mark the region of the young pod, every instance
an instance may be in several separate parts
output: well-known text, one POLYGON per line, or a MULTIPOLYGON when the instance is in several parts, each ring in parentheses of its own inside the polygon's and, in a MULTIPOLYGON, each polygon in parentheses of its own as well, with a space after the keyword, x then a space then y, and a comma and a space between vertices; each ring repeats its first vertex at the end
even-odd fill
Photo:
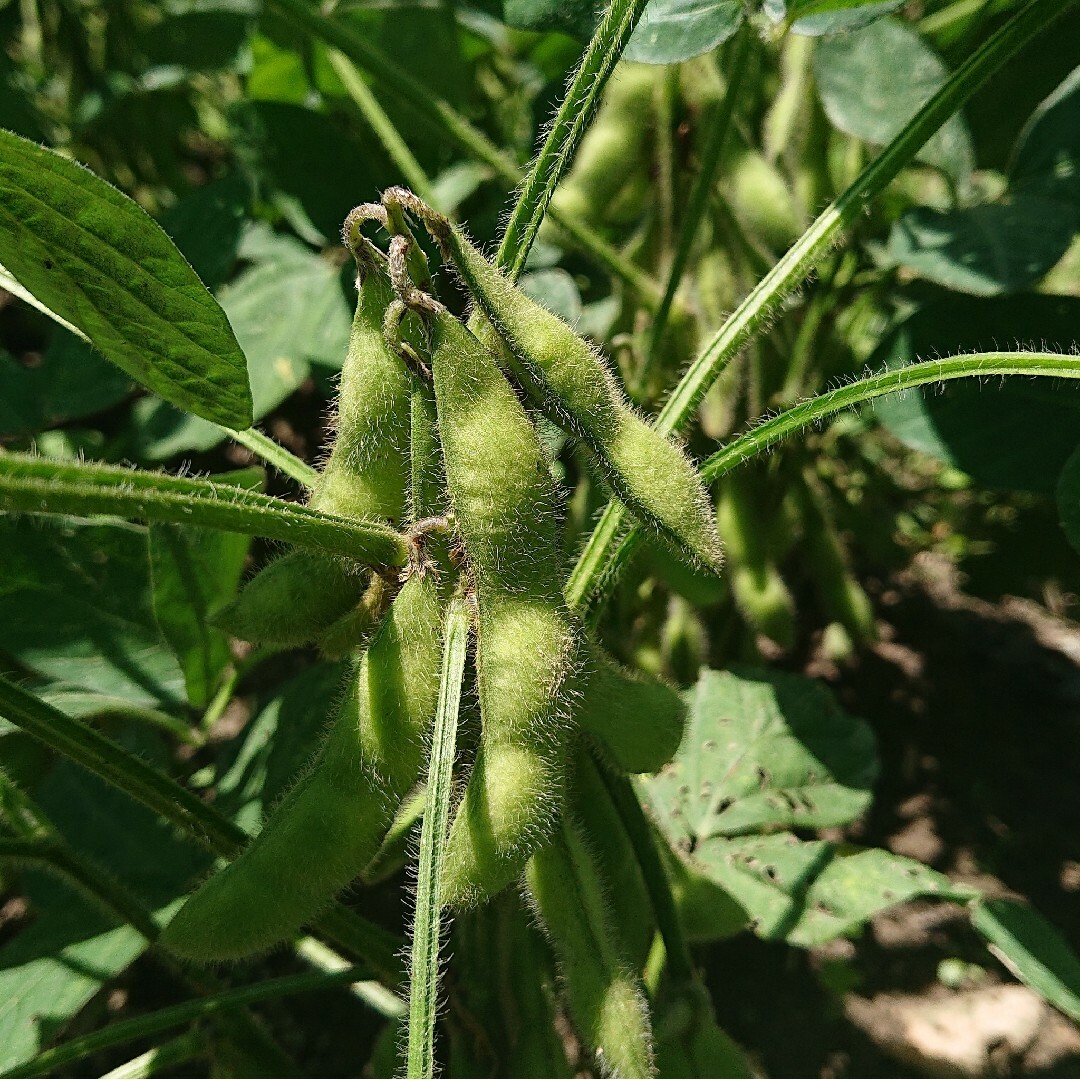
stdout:
POLYGON ((428 223, 507 349, 507 356, 516 376, 548 417, 588 447, 604 480, 634 514, 695 560, 717 570, 722 562, 721 545, 703 482, 687 456, 676 444, 653 429, 627 405, 599 354, 566 324, 519 289, 490 264, 457 226, 428 223))
POLYGON ((175 954, 199 961, 236 959, 274 946, 313 918, 366 866, 376 852, 404 794, 419 779, 425 732, 436 711, 441 655, 441 600, 436 577, 414 575, 403 587, 371 645, 355 667, 348 690, 321 751, 309 772, 275 809, 261 832, 233 862, 207 880, 186 902, 163 933, 162 944, 175 954))
POLYGON ((727 547, 731 563, 731 585, 736 607, 750 626, 786 649, 793 647, 796 633, 794 599, 768 550, 766 525, 760 519, 752 488, 736 472, 728 476, 718 498, 717 522, 727 547))
POLYGON ((449 495, 477 593, 477 678, 483 728, 479 752, 451 828, 444 864, 444 899, 455 906, 474 903, 500 890, 518 876, 532 851, 555 829, 561 811, 570 701, 581 660, 579 633, 562 599, 557 494, 538 435, 495 360, 459 321, 443 310, 432 317, 432 369, 449 495))
POLYGON ((288 648, 303 645, 316 640, 360 601, 368 586, 369 575, 359 567, 303 549, 296 549, 271 561, 244 585, 236 599, 214 617, 215 624, 237 638, 253 643, 288 648))
POLYGON ((627 963, 614 932, 602 870, 575 824, 565 820, 559 833, 530 859, 525 878, 539 918, 548 932, 558 958, 570 1016, 587 1046, 593 1051, 604 1075, 620 1077, 648 1077, 654 1075, 651 1029, 644 995, 640 982, 627 963))
POLYGON ((344 516, 387 521, 398 526, 405 515, 410 474, 409 439, 412 380, 402 361, 387 346, 383 333, 383 315, 394 294, 380 254, 365 241, 357 251, 358 297, 347 354, 341 372, 338 395, 336 441, 311 495, 311 507, 344 516))
POLYGON ((583 731, 599 739, 605 752, 619 769, 631 773, 656 772, 674 757, 682 740, 688 708, 679 693, 672 687, 656 678, 624 669, 594 644, 590 650, 589 672, 576 718, 583 731))

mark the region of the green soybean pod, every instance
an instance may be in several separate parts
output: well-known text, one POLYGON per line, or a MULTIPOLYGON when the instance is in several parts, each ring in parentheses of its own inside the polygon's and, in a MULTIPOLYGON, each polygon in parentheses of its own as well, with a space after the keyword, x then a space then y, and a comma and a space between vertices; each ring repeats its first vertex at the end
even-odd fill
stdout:
POLYGON ((335 444, 313 490, 310 505, 317 509, 346 516, 400 523, 405 514, 410 471, 409 444, 412 381, 403 363, 387 346, 383 333, 383 316, 394 295, 381 255, 364 240, 356 250, 358 299, 339 384, 335 444))
POLYGON ((314 641, 361 600, 368 586, 369 575, 358 566, 302 549, 296 549, 271 561, 244 585, 236 599, 215 615, 214 623, 234 636, 249 642, 286 648, 298 646, 314 641))
POLYGON ((620 1077, 646 1077, 654 1075, 651 1030, 645 998, 639 979, 633 974, 615 938, 602 871, 577 826, 566 819, 559 833, 530 859, 526 873, 528 889, 540 919, 548 931, 558 959, 570 1015, 583 1040, 594 1053, 604 1075, 620 1077))
POLYGON ((431 574, 407 580, 371 645, 356 665, 348 690, 321 751, 310 771, 273 811, 262 831, 232 863, 208 879, 188 900, 162 934, 162 944, 175 954, 199 961, 231 960, 268 949, 312 919, 368 864, 376 852, 404 794, 417 781, 423 756, 424 733, 435 713, 441 654, 441 599, 438 581, 431 574))
POLYGON ((631 773, 656 772, 675 756, 684 735, 687 707, 678 691, 659 679, 623 668, 594 643, 589 650, 589 670, 580 703, 574 715, 582 730, 598 739, 604 752, 620 770, 631 773))
POLYGON ((769 551, 766 540, 768 531, 758 516, 754 490, 741 475, 733 473, 726 478, 718 499, 717 522, 727 547, 731 563, 731 585, 736 607, 753 629, 765 635, 786 649, 793 647, 796 633, 794 600, 769 551))
POLYGON ((442 310, 432 317, 432 369, 448 489, 477 593, 477 679, 483 729, 479 751, 451 828, 443 869, 444 900, 450 905, 467 906, 499 891, 519 875, 530 854, 555 829, 562 806, 570 700, 581 658, 579 632, 562 600, 557 495, 537 433, 494 358, 458 320, 442 310))
POLYGON ((428 225, 507 348, 507 356, 516 376, 550 419, 587 445, 603 478, 628 509, 692 559, 717 570, 722 562, 722 550, 705 486, 686 454, 673 442, 654 430, 626 404, 611 374, 595 349, 560 319, 533 300, 490 264, 457 226, 428 219, 428 225))

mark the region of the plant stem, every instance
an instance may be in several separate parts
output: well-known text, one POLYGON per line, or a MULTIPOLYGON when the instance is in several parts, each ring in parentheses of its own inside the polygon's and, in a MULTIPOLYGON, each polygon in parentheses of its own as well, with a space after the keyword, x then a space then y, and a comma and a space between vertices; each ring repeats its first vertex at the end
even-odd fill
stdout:
POLYGON ((693 965, 689 948, 682 930, 668 878, 660 858, 648 820, 628 777, 615 774, 596 759, 594 765, 614 804, 636 855, 650 899, 659 932, 664 943, 667 965, 673 979, 678 983, 689 982, 694 978, 693 965))
POLYGON ((441 940, 442 864, 447 835, 452 791, 458 710, 469 636, 469 614, 464 600, 456 598, 450 602, 446 620, 444 651, 439 699, 428 769, 426 804, 421 832, 415 917, 413 931, 408 1034, 407 1074, 409 1078, 434 1077, 434 1031, 438 1008, 439 957, 441 940))
MULTIPOLYGON (((187 833, 220 857, 231 858, 251 839, 244 831, 206 804, 192 792, 128 752, 101 733, 45 703, 8 680, 0 676, 0 715, 38 740, 114 786, 187 833)), ((394 986, 402 977, 398 953, 400 939, 337 903, 314 924, 320 932, 367 961, 378 976, 394 986)))
MULTIPOLYGON (((707 459, 700 472, 707 483, 713 483, 740 464, 766 451, 785 438, 847 408, 854 407, 878 397, 920 386, 965 377, 997 377, 1021 375, 1080 379, 1080 355, 1018 352, 974 354, 921 362, 881 372, 795 405, 737 437, 707 459)), ((602 570, 593 577, 594 587, 578 599, 579 611, 595 605, 606 593, 646 537, 641 527, 636 525, 610 543, 613 549, 602 570)), ((591 556, 593 562, 600 557, 594 552, 591 556)))
POLYGON ((507 220, 495 262, 514 281, 520 276, 556 186, 569 166, 582 136, 588 129, 595 115, 603 90, 645 7, 646 0, 611 0, 585 50, 530 170, 521 185, 516 202, 507 220))
POLYGON ((68 462, 15 453, 0 454, 0 509, 52 514, 104 514, 149 521, 163 521, 202 526, 280 540, 346 556, 369 565, 402 566, 408 561, 408 549, 405 537, 384 525, 326 514, 298 504, 226 484, 86 462, 68 462))
POLYGON ((329 62, 340 79, 349 96, 365 118, 408 186, 426 202, 437 208, 432 182, 357 69, 347 56, 339 50, 331 48, 328 52, 329 62))
MULTIPOLYGON (((322 15, 309 0, 269 0, 270 5, 287 19, 338 50, 377 80, 381 86, 431 121, 471 156, 489 167, 510 186, 516 186, 521 178, 517 163, 445 100, 433 94, 431 89, 394 63, 390 58, 351 27, 322 15)), ((659 289, 655 282, 585 224, 571 220, 554 211, 551 216, 585 252, 610 273, 635 290, 647 305, 653 306, 659 298, 659 289)))
POLYGON ((281 977, 200 997, 141 1016, 112 1024, 103 1029, 72 1040, 46 1051, 0 1075, 4 1077, 32 1077, 87 1058, 102 1050, 148 1036, 225 1011, 232 1010, 260 1002, 302 993, 317 991, 363 978, 365 973, 361 969, 349 968, 342 971, 329 973, 320 972, 281 977))
POLYGON ((735 106, 746 70, 752 38, 751 31, 743 27, 735 43, 731 70, 723 103, 709 132, 686 210, 682 218, 664 293, 653 318, 643 363, 638 379, 639 386, 646 386, 652 369, 656 364, 661 342, 675 296, 706 209, 724 146, 731 128, 735 106))
MULTIPOLYGON (((834 244, 841 233, 892 180, 954 112, 958 110, 986 80, 1076 0, 1031 0, 963 63, 846 191, 828 206, 731 315, 680 380, 656 420, 656 429, 669 436, 687 424, 700 400, 738 352, 778 314, 786 298, 800 285, 834 244)), ((611 501, 591 535, 565 588, 567 600, 576 608, 588 602, 602 580, 610 582, 616 569, 608 565, 627 513, 621 504, 611 501)))
POLYGON ((184 1064, 204 1056, 207 1052, 207 1041, 200 1031, 193 1030, 153 1048, 104 1074, 105 1080, 112 1078, 116 1080, 139 1080, 155 1076, 165 1069, 184 1064))
POLYGON ((318 472, 284 447, 254 427, 240 431, 217 425, 236 442, 286 475, 300 484, 304 488, 310 489, 318 479, 318 472))

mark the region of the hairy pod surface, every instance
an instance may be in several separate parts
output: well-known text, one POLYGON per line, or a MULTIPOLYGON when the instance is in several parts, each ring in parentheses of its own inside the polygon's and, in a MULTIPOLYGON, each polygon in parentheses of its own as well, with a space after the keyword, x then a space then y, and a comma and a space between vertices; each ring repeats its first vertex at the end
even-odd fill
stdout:
POLYGON ((525 294, 490 264, 457 226, 451 226, 439 236, 483 312, 507 346, 514 372, 547 416, 589 447, 601 476, 633 513, 694 559, 715 569, 722 563, 722 551, 706 491, 698 473, 682 449, 647 425, 625 402, 611 374, 597 352, 564 322, 525 294))
POLYGON ((380 519, 399 525, 405 515, 410 477, 409 454, 411 379, 401 360, 388 348, 383 335, 383 316, 394 295, 388 277, 374 252, 364 248, 358 255, 358 300, 339 385, 336 441, 309 501, 313 508, 346 516, 380 519))
POLYGON ((518 876, 532 851, 555 829, 562 807, 569 707, 581 661, 580 634, 562 600, 557 493, 537 433, 494 358, 457 319, 442 311, 432 321, 432 368, 449 493, 477 593, 477 676, 482 722, 480 749, 450 831, 443 872, 445 902, 458 906, 475 903, 503 888, 518 876))
POLYGON ((540 919, 549 932, 559 962, 571 1018, 606 1076, 645 1077, 654 1075, 651 1031, 644 994, 638 978, 630 970, 615 935, 602 870, 575 824, 566 820, 557 836, 530 859, 526 873, 527 885, 540 919))
POLYGON ((272 560, 244 585, 237 598, 216 615, 214 622, 233 636, 249 642, 286 648, 303 645, 314 641, 361 600, 368 585, 368 575, 358 567, 350 567, 341 561, 302 549, 297 549, 272 560))
POLYGON ((274 810, 263 829, 239 858, 210 878, 192 895, 163 933, 162 944, 176 954, 198 961, 233 960, 272 947, 314 917, 374 856, 402 798, 418 778, 424 750, 424 734, 435 713, 441 654, 441 598, 435 577, 414 575, 403 587, 367 652, 360 659, 322 750, 310 771, 274 810))
POLYGON ((686 703, 674 688, 657 678, 624 669, 595 644, 589 650, 589 671, 576 717, 582 730, 596 737, 614 764, 628 773, 656 772, 675 756, 684 735, 687 710, 686 703))

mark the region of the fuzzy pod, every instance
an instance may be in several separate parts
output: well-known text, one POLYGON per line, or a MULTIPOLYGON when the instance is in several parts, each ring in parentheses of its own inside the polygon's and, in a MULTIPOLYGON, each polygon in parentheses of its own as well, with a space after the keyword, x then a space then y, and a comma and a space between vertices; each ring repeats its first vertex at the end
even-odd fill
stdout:
POLYGON ((368 585, 368 575, 359 568, 307 550, 297 549, 272 560, 244 585, 236 599, 218 612, 214 619, 214 624, 237 638, 258 644, 288 648, 306 644, 315 640, 360 601, 368 585))
POLYGON ((601 773, 602 767, 589 752, 576 754, 570 803, 571 809, 585 836, 594 839, 593 853, 604 879, 608 883, 609 909, 612 926, 621 954, 637 973, 645 969, 656 931, 652 903, 639 860, 621 817, 601 773))
POLYGON ((610 760, 622 770, 629 773, 656 772, 674 757, 682 740, 688 707, 676 689, 655 677, 632 672, 620 666, 599 647, 594 644, 590 649, 589 673, 575 717, 582 730, 599 739, 610 760))
POLYGON ((233 960, 268 949, 310 921, 372 860, 406 791, 419 779, 426 730, 436 711, 441 657, 441 595, 435 576, 414 576, 404 585, 370 647, 357 664, 324 746, 308 773, 274 810, 260 833, 232 863, 208 879, 186 902, 163 933, 161 944, 177 955, 198 961, 233 960))
POLYGON ((383 315, 393 296, 390 281, 374 249, 364 246, 358 252, 358 296, 348 349, 339 381, 335 444, 314 488, 310 501, 312 508, 344 516, 386 521, 396 526, 402 522, 406 511, 410 474, 409 440, 412 381, 401 359, 388 348, 383 333, 383 315))
POLYGON ((443 871, 444 900, 453 906, 467 906, 499 891, 519 875, 530 854, 556 828, 563 800, 565 746, 570 728, 570 706, 581 662, 580 634, 562 599, 557 493, 538 434, 493 357, 460 322, 444 311, 432 317, 432 368, 449 495, 477 594, 477 679, 482 725, 480 749, 450 831, 443 871))
POLYGON ((654 1075, 651 1028, 643 987, 628 965, 615 935, 609 904, 609 895, 601 867, 575 824, 565 820, 559 833, 530 859, 526 873, 527 886, 540 920, 548 932, 558 959, 570 1015, 584 1042, 595 1055, 603 1075, 620 1077, 648 1077, 654 1075))
POLYGON ((756 150, 749 149, 738 160, 731 171, 729 182, 734 209, 748 231, 776 251, 786 251, 802 232, 794 199, 787 182, 778 169, 756 150))
POLYGON ((694 560, 717 570, 722 562, 722 550, 705 487, 694 465, 678 445, 652 428, 628 406, 599 353, 564 322, 528 296, 488 262, 458 227, 450 225, 436 231, 436 236, 505 346, 508 360, 516 376, 548 417, 588 447, 601 477, 634 514, 694 560))
POLYGON ((376 574, 371 576, 370 582, 360 600, 318 635, 316 643, 322 655, 331 660, 343 660, 357 651, 366 648, 379 627, 380 621, 391 598, 390 587, 384 578, 376 574))

